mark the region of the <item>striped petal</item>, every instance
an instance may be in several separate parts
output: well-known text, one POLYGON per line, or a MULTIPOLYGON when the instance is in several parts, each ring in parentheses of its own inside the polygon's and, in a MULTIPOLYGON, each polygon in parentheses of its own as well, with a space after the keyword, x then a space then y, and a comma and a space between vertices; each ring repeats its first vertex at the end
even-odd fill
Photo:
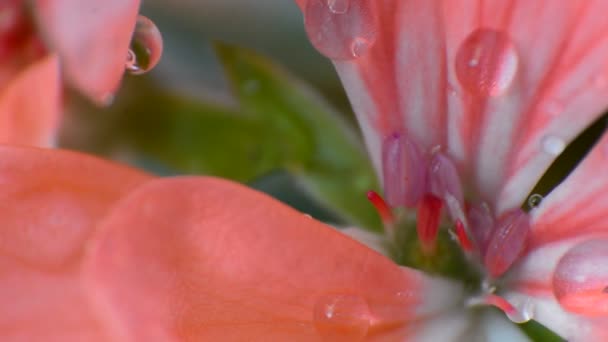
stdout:
POLYGON ((596 118, 608 103, 608 46, 605 33, 608 26, 602 15, 608 8, 608 2, 602 0, 548 1, 499 0, 495 1, 442 0, 336 1, 310 0, 297 2, 303 10, 307 25, 326 25, 321 28, 308 28, 308 32, 320 33, 310 39, 325 52, 322 39, 336 41, 341 37, 345 46, 357 43, 357 38, 365 37, 369 45, 364 52, 345 59, 343 54, 334 62, 355 110, 376 167, 381 171, 382 139, 395 132, 405 133, 427 152, 438 144, 456 161, 468 185, 474 188, 481 198, 495 205, 497 214, 520 205, 529 190, 563 147, 596 118), (332 10, 330 3, 351 3, 350 10, 325 16, 321 24, 305 17, 332 10), (374 24, 372 29, 364 30, 370 23, 374 24), (323 7, 310 5, 322 2, 323 7))
POLYGON ((320 341, 322 337, 332 341, 393 340, 419 332, 408 323, 419 323, 452 305, 458 300, 460 288, 447 282, 426 277, 415 271, 399 267, 381 255, 327 226, 291 209, 265 195, 231 182, 210 178, 185 177, 154 181, 140 188, 122 201, 102 224, 103 233, 91 251, 88 276, 97 303, 112 324, 123 325, 117 338, 136 341, 178 341, 187 340, 224 341, 320 341))
POLYGON ((519 265, 512 270, 507 281, 511 297, 517 300, 532 300, 537 308, 537 319, 566 338, 578 341, 601 340, 608 338, 608 302, 606 297, 605 288, 608 283, 608 249, 601 246, 608 246, 608 178, 604 172, 608 167, 608 134, 605 134, 578 167, 557 187, 546 197, 538 208, 533 211, 528 252, 519 265))

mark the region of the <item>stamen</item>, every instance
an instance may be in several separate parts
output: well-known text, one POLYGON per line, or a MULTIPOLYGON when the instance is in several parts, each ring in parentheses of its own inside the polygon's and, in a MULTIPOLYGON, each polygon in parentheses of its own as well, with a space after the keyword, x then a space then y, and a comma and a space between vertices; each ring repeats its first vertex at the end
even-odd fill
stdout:
POLYGON ((374 206, 380 217, 384 226, 385 230, 388 235, 392 235, 393 234, 395 219, 393 214, 391 210, 387 204, 384 200, 379 194, 372 190, 367 192, 367 197, 371 204, 374 206))
POLYGON ((480 297, 475 297, 471 298, 466 302, 469 307, 473 306, 484 305, 491 305, 496 307, 501 310, 506 314, 509 319, 515 323, 523 323, 527 322, 533 318, 533 308, 530 302, 526 302, 521 310, 519 310, 505 299, 497 295, 491 294, 487 294, 480 297))
POLYGON ((421 200, 418 206, 417 217, 417 229, 419 240, 420 240, 423 252, 429 255, 434 253, 437 243, 437 238, 440 220, 441 211, 444 203, 437 197, 431 194, 426 194, 421 200))
POLYGON ((473 245, 467 234, 465 230, 464 225, 461 220, 456 220, 455 225, 455 233, 458 240, 462 249, 466 252, 471 252, 473 248, 473 245))
POLYGON ((529 216, 519 208, 503 215, 496 224, 488 245, 484 259, 484 263, 490 275, 495 278, 501 275, 508 270, 513 263, 517 260, 524 249, 526 244, 530 229, 529 216))
POLYGON ((415 207, 422 195, 425 182, 425 176, 426 164, 419 149, 414 142, 409 140, 406 135, 396 132, 385 138, 382 145, 382 163, 384 186, 384 194, 388 203, 393 207, 396 207, 404 205, 408 207, 415 207))

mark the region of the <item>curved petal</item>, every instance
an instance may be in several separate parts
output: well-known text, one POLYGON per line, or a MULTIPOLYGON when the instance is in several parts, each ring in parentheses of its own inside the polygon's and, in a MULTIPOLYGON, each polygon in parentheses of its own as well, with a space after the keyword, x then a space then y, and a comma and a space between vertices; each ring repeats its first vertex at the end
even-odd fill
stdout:
POLYGON ((185 177, 154 181, 140 188, 118 205, 102 224, 99 240, 91 250, 88 272, 93 295, 101 309, 109 315, 111 324, 123 324, 119 338, 138 341, 152 340, 173 341, 192 340, 219 341, 319 341, 320 334, 334 341, 356 341, 365 337, 390 340, 409 333, 407 322, 425 318, 458 300, 459 286, 426 277, 416 271, 400 268, 384 257, 333 229, 289 208, 265 195, 231 182, 212 178, 185 177))
MULTIPOLYGON (((605 33, 608 24, 602 16, 608 9, 608 2, 600 0, 581 0, 564 2, 503 0, 491 1, 446 0, 376 1, 367 0, 368 16, 376 15, 375 42, 357 59, 334 61, 362 127, 377 169, 381 169, 381 142, 389 133, 404 131, 427 151, 441 144, 460 166, 461 171, 482 197, 497 206, 497 214, 520 205, 529 190, 563 147, 596 118, 608 103, 608 46, 605 33)), ((306 13, 306 5, 299 3, 306 13)))
POLYGON ((69 81, 86 95, 102 105, 108 102, 118 87, 125 69, 125 64, 131 39, 133 33, 140 4, 140 0, 108 0, 104 1, 88 0, 35 0, 35 12, 43 35, 52 49, 58 53, 62 60, 64 70, 69 81))
POLYGON ((508 274, 507 278, 503 282, 503 288, 508 289, 501 294, 517 307, 530 307, 533 318, 541 323, 567 340, 576 342, 593 341, 605 341, 608 337, 608 318, 587 317, 566 311, 561 307, 554 294, 552 280, 557 264, 564 254, 582 240, 578 237, 546 244, 534 249, 518 264, 508 274))
POLYGON ((608 235, 608 181, 606 170, 608 170, 608 134, 605 134, 572 173, 545 198, 537 209, 532 214, 531 248, 554 241, 599 234, 608 235))
POLYGON ((60 117, 60 105, 61 85, 58 61, 57 56, 49 55, 28 67, 19 74, 5 87, 0 95, 0 143, 40 146, 49 146, 54 144, 60 117), (34 93, 36 98, 33 100, 34 93))
POLYGON ((0 340, 5 341, 107 341, 108 337, 103 330, 86 298, 80 278, 81 260, 97 221, 117 199, 150 177, 133 170, 72 152, 0 146, 0 251, 0 340))
POLYGON ((604 172, 608 165, 608 134, 605 134, 576 169, 542 201, 540 206, 532 212, 532 221, 528 248, 525 257, 510 273, 506 283, 510 292, 508 296, 516 300, 532 300, 536 308, 535 318, 566 338, 579 341, 602 340, 608 338, 608 331, 606 324, 608 317, 602 318, 587 317, 568 312, 560 306, 554 294, 554 274, 561 258, 569 251, 580 243, 590 239, 608 236, 608 200, 605 195, 608 190, 608 179, 604 172))

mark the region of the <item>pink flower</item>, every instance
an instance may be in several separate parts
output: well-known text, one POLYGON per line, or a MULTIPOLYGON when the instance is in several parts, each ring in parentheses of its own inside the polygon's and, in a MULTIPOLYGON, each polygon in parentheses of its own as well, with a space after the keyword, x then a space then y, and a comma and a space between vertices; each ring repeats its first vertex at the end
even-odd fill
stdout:
MULTIPOLYGON (((608 165, 608 134, 603 137, 577 169, 529 214, 518 208, 543 171, 568 142, 595 119, 608 100, 603 80, 608 48, 600 44, 605 24, 602 16, 608 4, 603 1, 535 2, 494 1, 489 2, 413 0, 409 1, 300 1, 313 43, 334 59, 360 120, 373 159, 384 183, 386 198, 392 207, 416 207, 423 252, 432 257, 442 252, 435 239, 444 206, 471 268, 480 270, 483 277, 475 287, 401 266, 340 232, 250 189, 220 179, 195 177, 155 179, 138 172, 75 153, 0 146, 0 204, 0 335, 3 340, 118 341, 281 341, 526 340, 513 323, 482 305, 498 306, 513 320, 524 321, 531 316, 571 341, 601 341, 608 338, 606 286, 608 282, 606 223, 608 179, 601 171, 608 165)), ((373 192, 370 197, 386 220, 388 242, 406 228, 373 192)))
MULTIPOLYGON (((550 164, 580 132, 598 118, 608 103, 607 26, 602 18, 608 4, 603 1, 536 2, 502 1, 399 1, 299 0, 309 37, 319 51, 332 59, 344 84, 364 134, 370 153, 384 184, 384 192, 389 206, 418 208, 418 234, 424 251, 433 254, 441 209, 445 207, 455 227, 455 234, 472 264, 482 266, 485 281, 478 297, 466 295, 470 304, 490 304, 500 307, 515 321, 525 320, 532 316, 568 339, 597 340, 608 338, 605 322, 608 315, 608 270, 601 266, 608 256, 608 240, 584 241, 601 239, 607 232, 606 207, 595 187, 605 189, 606 137, 601 141, 580 168, 528 215, 519 209, 534 185, 550 164), (588 184, 588 179, 598 179, 596 184, 588 184)), ((395 225, 389 213, 384 213, 390 236, 395 225)))
MULTIPOLYGON (((62 73, 68 82, 96 102, 102 104, 110 101, 122 78, 130 51, 130 46, 134 33, 139 40, 142 32, 134 31, 137 22, 148 19, 138 19, 139 0, 118 1, 42 0, 27 1, 19 0, 7 0, 0 5, 0 141, 21 144, 49 146, 53 144, 61 112, 62 73)), ((151 48, 153 65, 160 57, 162 43, 158 35, 151 48)), ((148 36, 155 34, 148 32, 148 36)))

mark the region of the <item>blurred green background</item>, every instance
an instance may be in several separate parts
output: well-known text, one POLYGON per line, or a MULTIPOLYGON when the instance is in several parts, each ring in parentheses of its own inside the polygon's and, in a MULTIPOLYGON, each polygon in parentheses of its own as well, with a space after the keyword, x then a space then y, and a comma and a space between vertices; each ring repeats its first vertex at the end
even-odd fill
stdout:
POLYGON ((161 175, 196 174, 218 176, 249 184, 318 219, 342 226, 355 225, 379 230, 379 219, 366 198, 366 191, 378 186, 345 95, 331 63, 315 51, 307 40, 300 11, 292 1, 261 0, 187 1, 152 0, 144 2, 141 13, 154 21, 164 36, 163 59, 155 69, 143 76, 126 75, 123 84, 112 105, 106 108, 97 108, 73 91, 68 97, 69 114, 64 126, 60 143, 63 147, 84 151, 128 163, 161 175))

